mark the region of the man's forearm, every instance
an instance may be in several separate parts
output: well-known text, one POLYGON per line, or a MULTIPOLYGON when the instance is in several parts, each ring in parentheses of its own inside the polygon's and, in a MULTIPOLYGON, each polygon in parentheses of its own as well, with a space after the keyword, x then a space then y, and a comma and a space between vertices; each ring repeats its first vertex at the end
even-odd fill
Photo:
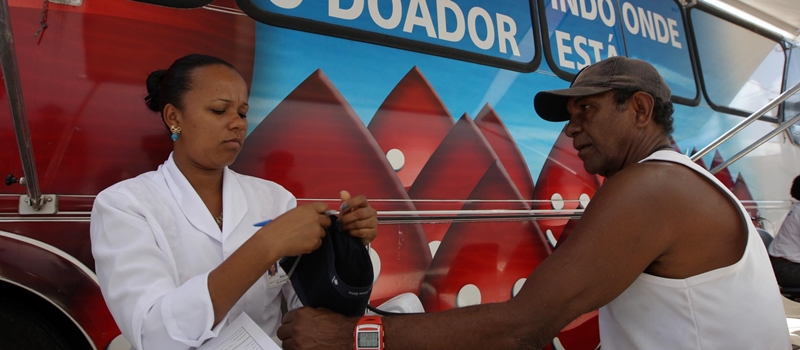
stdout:
POLYGON ((385 339, 386 348, 394 350, 439 349, 538 349, 546 345, 549 341, 546 335, 547 330, 535 331, 535 327, 525 320, 525 310, 512 310, 513 304, 501 303, 480 305, 427 314, 384 317, 385 339))

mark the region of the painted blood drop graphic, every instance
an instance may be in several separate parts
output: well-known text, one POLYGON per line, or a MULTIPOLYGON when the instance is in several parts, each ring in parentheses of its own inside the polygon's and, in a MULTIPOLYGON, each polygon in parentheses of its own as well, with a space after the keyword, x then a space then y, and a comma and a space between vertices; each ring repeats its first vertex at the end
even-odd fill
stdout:
MULTIPOLYGON (((534 202, 531 208, 541 210, 572 210, 585 207, 598 189, 600 184, 597 176, 587 173, 583 166, 583 161, 578 157, 577 152, 572 146, 572 140, 561 131, 547 159, 544 163, 534 190, 534 202)), ((554 219, 550 220, 538 220, 537 222, 544 233, 558 240, 564 227, 567 223, 567 219, 554 219)))
POLYGON ((406 189, 410 188, 419 173, 441 142, 451 129, 455 122, 439 97, 416 66, 408 72, 387 97, 379 108, 369 124, 368 129, 379 145, 381 150, 387 157, 401 182, 406 189))
MULTIPOLYGON (((462 208, 464 202, 484 175, 487 169, 497 160, 497 156, 469 116, 464 114, 440 144, 423 168, 408 192, 418 210, 458 210, 462 208)), ((428 242, 434 246, 440 242, 450 226, 449 222, 423 224, 423 226, 428 242)))
POLYGON ((505 125, 491 106, 486 104, 475 119, 475 123, 497 155, 512 181, 521 194, 523 199, 528 200, 533 199, 533 192, 534 184, 527 165, 516 143, 505 125))
MULTIPOLYGON (((434 257, 422 288, 421 298, 426 311, 430 312, 476 304, 506 301, 516 294, 528 276, 552 251, 534 220, 507 220, 484 219, 480 220, 453 221, 434 257)), ((463 210, 501 209, 512 210, 529 210, 528 206, 513 185, 499 161, 494 161, 468 197, 463 210)))
MULTIPOLYGON (((734 182, 731 174, 729 168, 726 167, 713 175, 728 189, 732 189, 734 185, 734 182)), ((711 169, 713 169, 724 162, 722 156, 719 151, 716 151, 711 165, 711 169)))
MULTIPOLYGON (((231 166, 236 171, 274 181, 282 185, 301 199, 306 198, 335 199, 327 201, 331 207, 338 208, 339 190, 348 190, 352 195, 365 194, 376 210, 415 210, 404 190, 377 144, 350 106, 328 78, 318 69, 289 94, 250 134, 235 164, 231 166)), ((372 300, 376 303, 404 292, 418 293, 420 284, 430 262, 430 253, 422 230, 418 224, 379 225, 378 236, 371 246, 378 279, 372 293, 372 300)))

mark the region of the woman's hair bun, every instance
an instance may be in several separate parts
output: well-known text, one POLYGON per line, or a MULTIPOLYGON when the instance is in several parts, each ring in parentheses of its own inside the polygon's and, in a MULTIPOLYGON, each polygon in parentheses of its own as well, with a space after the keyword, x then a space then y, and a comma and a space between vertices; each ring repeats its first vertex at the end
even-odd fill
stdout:
POLYGON ((154 112, 160 112, 163 107, 160 102, 159 95, 160 87, 168 70, 157 70, 150 73, 146 81, 146 86, 148 94, 145 98, 145 103, 148 108, 149 109, 154 112))
POLYGON ((178 108, 183 108, 183 99, 187 92, 191 90, 192 86, 192 73, 195 69, 206 66, 217 65, 222 65, 235 69, 230 63, 216 57, 199 54, 191 54, 178 59, 171 64, 168 70, 158 70, 151 73, 146 80, 146 84, 148 95, 144 98, 146 106, 152 111, 158 113, 162 113, 166 105, 171 104, 178 108))

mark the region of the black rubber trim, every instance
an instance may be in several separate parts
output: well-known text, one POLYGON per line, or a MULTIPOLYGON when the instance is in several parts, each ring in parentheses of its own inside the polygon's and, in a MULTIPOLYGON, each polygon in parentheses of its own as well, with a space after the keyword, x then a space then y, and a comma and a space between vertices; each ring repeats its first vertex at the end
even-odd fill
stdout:
POLYGON ((208 5, 215 0, 133 0, 133 1, 168 7, 185 9, 198 8, 208 5))
POLYGON ((678 0, 673 0, 679 8, 683 23, 687 48, 690 62, 692 68, 692 72, 695 85, 695 96, 692 98, 677 96, 672 96, 672 102, 690 106, 699 106, 701 99, 701 76, 699 70, 699 59, 694 42, 694 33, 691 29, 689 22, 687 11, 683 7, 678 0))
MULTIPOLYGON (((555 75, 565 81, 572 82, 576 74, 567 72, 559 68, 552 55, 552 52, 548 34, 548 27, 546 15, 546 10, 544 7, 544 0, 531 0, 536 1, 539 17, 539 23, 541 23, 541 27, 539 31, 541 34, 542 49, 545 60, 552 71, 555 75)), ((623 38, 623 44, 624 42, 624 36, 623 38)))

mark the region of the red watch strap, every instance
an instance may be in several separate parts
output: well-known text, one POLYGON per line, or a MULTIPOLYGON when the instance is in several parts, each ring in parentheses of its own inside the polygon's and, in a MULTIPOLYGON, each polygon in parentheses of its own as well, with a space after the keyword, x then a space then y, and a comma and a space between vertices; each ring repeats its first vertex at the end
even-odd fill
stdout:
POLYGON ((366 324, 375 324, 382 325, 382 320, 381 316, 376 315, 372 315, 368 316, 365 315, 360 318, 357 324, 357 325, 366 324))

